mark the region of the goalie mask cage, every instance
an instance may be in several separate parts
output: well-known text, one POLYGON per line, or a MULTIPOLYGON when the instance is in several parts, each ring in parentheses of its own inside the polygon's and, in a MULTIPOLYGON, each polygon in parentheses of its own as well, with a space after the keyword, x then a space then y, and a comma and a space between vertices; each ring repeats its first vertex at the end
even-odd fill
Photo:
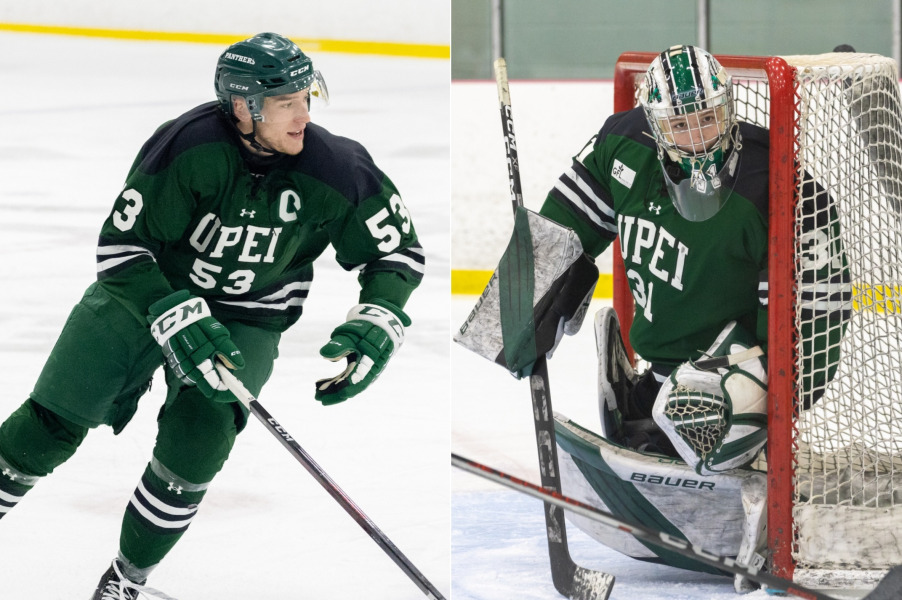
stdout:
MULTIPOLYGON (((775 574, 823 588, 867 588, 890 566, 902 563, 902 113, 895 62, 883 56, 833 53, 814 56, 772 57, 716 56, 732 77, 738 118, 770 129, 769 269, 768 545, 770 566, 775 574), (802 338, 813 309, 842 315, 833 325, 843 332, 839 346, 827 354, 836 371, 830 382, 812 390, 801 365, 812 340, 802 338), (834 211, 817 220, 821 228, 802 236, 802 184, 807 178, 816 180, 830 195, 834 211), (800 274, 813 263, 819 268, 829 264, 842 290, 834 293, 800 274), (844 253, 849 276, 843 276, 840 255, 844 253)), ((636 87, 656 53, 628 53, 621 56, 615 69, 615 112, 636 107, 636 87)), ((626 332, 633 321, 633 305, 620 254, 614 253, 614 304, 626 332)))

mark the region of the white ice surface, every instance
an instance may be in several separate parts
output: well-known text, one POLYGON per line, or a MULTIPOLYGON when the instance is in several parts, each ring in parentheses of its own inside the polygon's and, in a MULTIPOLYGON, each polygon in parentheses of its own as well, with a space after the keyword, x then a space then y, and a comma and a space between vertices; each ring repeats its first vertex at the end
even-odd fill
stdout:
MULTIPOLYGON (((317 264, 317 276, 301 321, 284 336, 275 373, 259 400, 429 580, 447 595, 450 586, 448 302, 449 286, 448 61, 321 54, 312 57, 327 79, 334 103, 312 117, 332 131, 361 141, 400 188, 428 255, 427 276, 407 307, 414 322, 405 345, 367 395, 326 409, 313 400, 313 381, 337 371, 316 352, 357 299, 356 276, 343 271, 326 255, 317 264)), ((103 40, 4 33, 0 35, 0 300, 0 420, 26 399, 71 307, 95 275, 95 239, 139 147, 160 124, 213 97, 212 79, 219 46, 103 40)), ((416 599, 424 594, 253 417, 187 533, 152 576, 148 584, 182 600, 325 598, 416 599)), ((115 438, 108 427, 93 431, 74 457, 43 481, 0 524, 0 599, 85 600, 117 551, 120 517, 150 456, 164 387, 159 376, 129 427, 115 438)))

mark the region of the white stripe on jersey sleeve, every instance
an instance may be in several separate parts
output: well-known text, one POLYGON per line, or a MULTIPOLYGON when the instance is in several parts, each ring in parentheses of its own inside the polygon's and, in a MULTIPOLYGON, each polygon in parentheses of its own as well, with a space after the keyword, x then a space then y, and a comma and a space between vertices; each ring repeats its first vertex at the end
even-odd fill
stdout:
POLYGON ((425 272, 425 265, 409 257, 399 254, 391 254, 379 259, 379 261, 384 261, 395 262, 403 264, 415 271, 422 274, 425 272))
POLYGON ((555 185, 555 189, 561 193, 565 197, 578 209, 584 214, 596 225, 600 228, 616 233, 617 229, 616 224, 604 221, 593 212, 584 200, 582 196, 578 194, 565 185, 559 180, 555 185))
POLYGON ((152 252, 145 248, 140 246, 128 245, 114 245, 110 246, 98 246, 96 254, 98 262, 97 267, 98 273, 102 272, 134 259, 144 256, 148 256, 155 261, 155 257, 152 252), (115 258, 101 258, 106 256, 115 256, 115 258))
POLYGON ((285 298, 294 292, 308 292, 311 286, 311 281, 309 281, 291 283, 274 293, 256 300, 237 301, 214 300, 215 303, 246 308, 263 308, 277 310, 283 310, 293 306, 302 306, 306 298, 306 293, 302 296, 289 298, 285 298))
POLYGON ((565 174, 576 184, 588 200, 591 200, 598 210, 608 216, 612 221, 616 221, 616 215, 613 209, 599 196, 594 192, 589 184, 571 167, 565 174))

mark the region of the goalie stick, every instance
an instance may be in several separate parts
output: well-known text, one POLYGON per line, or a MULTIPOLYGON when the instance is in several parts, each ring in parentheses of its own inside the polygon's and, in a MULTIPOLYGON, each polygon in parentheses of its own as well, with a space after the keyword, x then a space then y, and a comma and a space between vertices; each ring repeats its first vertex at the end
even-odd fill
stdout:
MULTIPOLYGON (((629 522, 610 513, 562 494, 558 491, 539 486, 473 460, 451 453, 452 465, 463 470, 505 486, 516 491, 542 500, 546 505, 550 504, 632 535, 641 541, 664 548, 722 571, 740 575, 765 586, 771 591, 787 593, 810 600, 835 600, 832 596, 798 585, 791 581, 736 562, 732 559, 715 555, 663 532, 629 522)), ((876 587, 861 600, 892 600, 902 597, 902 566, 894 566, 876 587)))
POLYGON ((748 360, 764 355, 763 349, 759 346, 756 346, 730 355, 705 358, 697 360, 692 363, 697 369, 713 371, 722 368, 727 368, 748 360))
POLYGON ((443 596, 376 525, 345 493, 282 426, 265 410, 235 375, 221 363, 217 362, 216 368, 223 382, 236 397, 270 432, 326 490, 420 589, 431 600, 446 600, 443 596))
MULTIPOLYGON (((552 503, 544 503, 546 530, 553 583, 559 593, 573 600, 607 600, 613 588, 615 578, 608 574, 584 568, 575 564, 569 553, 563 510, 552 503)), ((561 488, 546 358, 543 354, 536 361, 529 377, 541 481, 544 488, 560 493, 561 488)), ((495 60, 494 69, 500 104, 501 117, 506 149, 511 197, 514 213, 523 205, 519 172, 516 139, 514 132, 506 60, 502 57, 495 60)))

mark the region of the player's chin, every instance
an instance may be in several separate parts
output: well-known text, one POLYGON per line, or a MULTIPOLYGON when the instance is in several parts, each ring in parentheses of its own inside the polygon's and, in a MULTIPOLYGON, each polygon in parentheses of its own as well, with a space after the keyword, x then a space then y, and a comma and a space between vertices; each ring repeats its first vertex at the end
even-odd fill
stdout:
POLYGON ((295 155, 299 153, 303 150, 304 142, 303 130, 299 133, 288 132, 283 139, 284 140, 283 147, 284 145, 283 153, 291 155, 295 155))

